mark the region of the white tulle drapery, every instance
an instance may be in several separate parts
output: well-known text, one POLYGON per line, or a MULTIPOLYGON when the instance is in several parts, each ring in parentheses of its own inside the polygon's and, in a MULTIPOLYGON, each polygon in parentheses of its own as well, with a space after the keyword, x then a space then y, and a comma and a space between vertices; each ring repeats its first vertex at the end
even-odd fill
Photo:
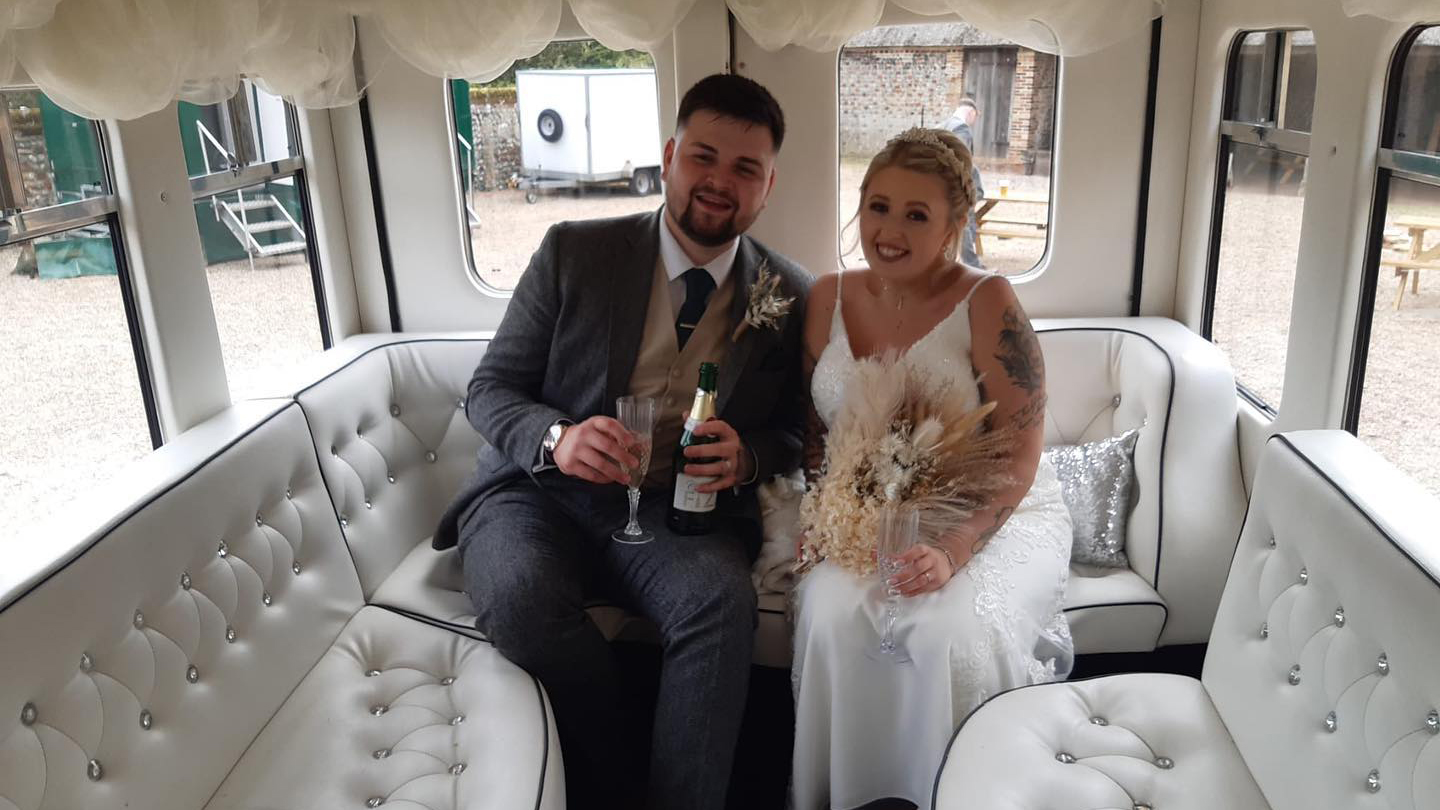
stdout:
POLYGON ((613 50, 650 50, 670 35, 680 21, 684 19, 694 5, 695 0, 568 0, 571 9, 583 29, 604 46, 613 50))
POLYGON ((728 5, 737 20, 760 47, 772 51, 788 45, 795 45, 822 52, 835 50, 858 33, 877 25, 886 0, 728 0, 728 5))
POLYGON ((311 108, 353 103, 360 95, 353 78, 354 30, 351 8, 354 0, 26 0, 9 17, 11 26, 0 38, 0 78, 11 80, 4 68, 8 59, 18 63, 26 76, 60 106, 90 118, 132 119, 161 109, 174 99, 210 104, 230 97, 237 89, 241 74, 254 76, 263 87, 311 108))
MULTIPOLYGON (((161 109, 175 98, 208 104, 232 95, 242 75, 304 107, 332 107, 354 103, 362 91, 354 77, 355 16, 373 24, 400 58, 437 77, 489 81, 554 39, 566 1, 584 30, 611 49, 651 49, 666 38, 693 8, 695 0, 0 0, 0 83, 22 72, 61 106, 88 117, 130 119, 161 109)), ((955 13, 978 28, 1038 50, 1072 56, 1093 51, 1136 33, 1159 12, 1161 0, 894 0, 898 5, 922 14, 955 13)), ((726 0, 733 14, 761 47, 772 50, 791 45, 829 52, 879 22, 886 0, 726 0)), ((1403 18, 1431 0, 1344 0, 1347 11, 1403 18)))
MULTIPOLYGON (((893 0, 897 6, 922 15, 956 14, 975 27, 1034 50, 1066 56, 1078 56, 1103 49, 1144 29, 1164 10, 1162 0, 944 0, 893 0)), ((857 34, 878 24, 885 0, 728 0, 728 5, 745 30, 761 47, 772 51, 789 44, 821 51, 834 50, 857 34)), ((1356 2, 1384 2, 1388 0, 1352 0, 1356 2)))
POLYGON ((376 2, 363 13, 377 24, 391 48, 412 65, 429 74, 450 78, 463 78, 478 82, 488 81, 504 73, 515 60, 537 54, 556 36, 561 14, 561 0, 425 0, 407 0, 403 2, 376 2))
POLYGON ((1393 21, 1411 23, 1440 22, 1440 7, 1435 0, 1342 0, 1342 7, 1347 16, 1369 15, 1393 21))

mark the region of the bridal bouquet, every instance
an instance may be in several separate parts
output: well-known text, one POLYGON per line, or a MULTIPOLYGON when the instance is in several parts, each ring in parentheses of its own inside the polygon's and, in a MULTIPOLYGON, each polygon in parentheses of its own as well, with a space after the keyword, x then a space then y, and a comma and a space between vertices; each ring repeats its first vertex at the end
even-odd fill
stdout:
POLYGON ((806 494, 801 505, 801 525, 806 538, 797 573, 826 558, 860 575, 874 572, 880 510, 884 503, 904 503, 919 508, 921 540, 933 542, 971 517, 1010 483, 1006 467, 1013 438, 1004 430, 987 430, 986 419, 996 403, 968 409, 950 385, 917 371, 895 355, 861 361, 846 386, 847 398, 828 435, 822 475, 806 494))

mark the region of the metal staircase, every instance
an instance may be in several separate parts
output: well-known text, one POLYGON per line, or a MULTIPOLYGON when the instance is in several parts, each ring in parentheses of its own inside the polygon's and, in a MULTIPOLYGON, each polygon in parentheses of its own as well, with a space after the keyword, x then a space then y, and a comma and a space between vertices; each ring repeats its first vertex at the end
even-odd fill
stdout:
MULTIPOLYGON (((262 191, 238 191, 215 195, 209 199, 217 220, 223 223, 244 249, 253 269, 255 256, 269 257, 306 250, 307 244, 305 231, 273 194, 262 191), (272 237, 259 238, 262 234, 276 234, 272 237)), ((214 170, 210 161, 210 147, 223 156, 229 171, 238 173, 240 166, 238 158, 217 139, 202 122, 197 121, 196 125, 201 141, 201 151, 207 176, 214 170)))
POLYGON ((251 192, 248 198, 243 191, 236 191, 232 200, 228 194, 212 198, 212 206, 218 219, 224 223, 252 259, 257 256, 268 257, 305 250, 307 244, 305 232, 273 194, 251 192), (263 241, 258 236, 272 233, 278 234, 276 238, 263 241))

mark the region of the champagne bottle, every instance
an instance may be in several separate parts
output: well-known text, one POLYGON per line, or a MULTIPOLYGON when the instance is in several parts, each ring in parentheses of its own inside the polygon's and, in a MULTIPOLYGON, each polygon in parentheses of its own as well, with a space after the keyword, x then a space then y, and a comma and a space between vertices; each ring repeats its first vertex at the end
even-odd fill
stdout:
POLYGON ((667 524, 676 534, 691 535, 703 534, 711 531, 717 493, 700 493, 696 488, 714 479, 685 475, 684 470, 686 464, 709 463, 710 459, 687 458, 684 452, 686 447, 716 442, 718 437, 694 435, 694 430, 701 424, 715 416, 715 401, 717 386, 718 364, 706 362, 700 365, 698 387, 674 457, 672 505, 667 514, 667 524))

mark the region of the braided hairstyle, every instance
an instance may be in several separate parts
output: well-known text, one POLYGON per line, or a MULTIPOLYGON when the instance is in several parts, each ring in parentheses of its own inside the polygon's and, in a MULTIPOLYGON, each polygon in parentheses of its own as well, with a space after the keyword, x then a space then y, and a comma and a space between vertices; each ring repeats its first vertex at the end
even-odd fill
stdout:
POLYGON ((937 176, 943 181, 950 209, 950 218, 955 234, 952 241, 946 248, 946 257, 953 261, 976 197, 970 152, 959 138, 948 130, 912 128, 891 139, 871 160, 860 186, 861 206, 872 177, 882 169, 894 167, 937 176))

